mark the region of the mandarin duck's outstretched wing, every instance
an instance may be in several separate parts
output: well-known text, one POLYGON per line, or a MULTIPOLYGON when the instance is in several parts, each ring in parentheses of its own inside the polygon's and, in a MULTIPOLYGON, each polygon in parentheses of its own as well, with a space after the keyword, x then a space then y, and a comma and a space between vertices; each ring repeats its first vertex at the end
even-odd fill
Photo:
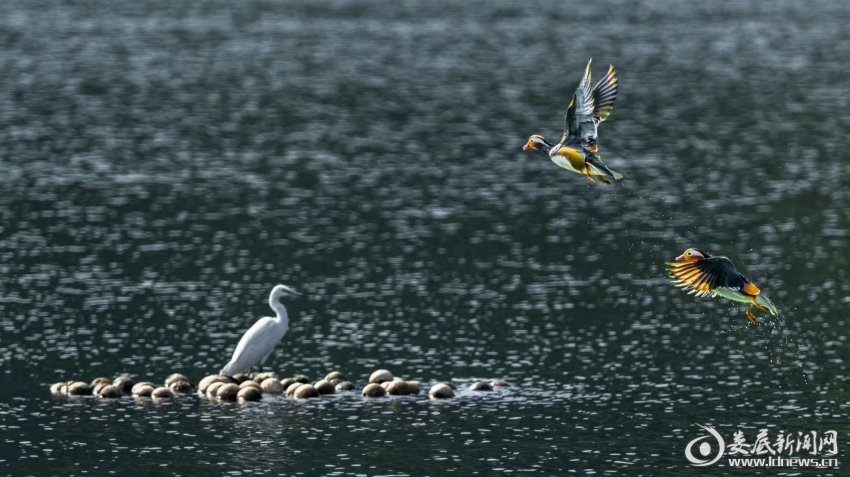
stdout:
POLYGON ((750 295, 757 295, 760 290, 737 271, 731 261, 725 257, 718 256, 699 260, 685 260, 666 262, 670 275, 678 287, 690 289, 689 293, 694 293, 698 296, 714 295, 718 294, 714 291, 718 288, 724 288, 750 295))
POLYGON ((613 65, 609 65, 609 69, 605 77, 597 83, 592 92, 594 103, 594 108, 593 117, 594 121, 597 125, 605 120, 611 114, 618 90, 618 78, 616 72, 613 67, 613 65))
POLYGON ((579 85, 569 105, 565 118, 564 133, 561 140, 561 144, 565 144, 578 143, 579 141, 586 132, 588 123, 592 126, 594 138, 595 136, 595 126, 593 126, 594 108, 594 99, 591 87, 591 75, 590 70, 591 58, 587 65, 584 76, 579 85))

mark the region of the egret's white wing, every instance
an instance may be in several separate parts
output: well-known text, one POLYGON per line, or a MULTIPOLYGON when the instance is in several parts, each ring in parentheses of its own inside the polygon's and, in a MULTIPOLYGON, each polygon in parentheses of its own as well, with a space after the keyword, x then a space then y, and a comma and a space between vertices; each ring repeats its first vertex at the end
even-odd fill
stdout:
POLYGON ((263 358, 272 351, 285 334, 287 330, 286 324, 280 323, 269 317, 264 317, 257 321, 241 338, 233 354, 230 362, 222 369, 221 374, 229 376, 243 372, 260 363, 263 358))

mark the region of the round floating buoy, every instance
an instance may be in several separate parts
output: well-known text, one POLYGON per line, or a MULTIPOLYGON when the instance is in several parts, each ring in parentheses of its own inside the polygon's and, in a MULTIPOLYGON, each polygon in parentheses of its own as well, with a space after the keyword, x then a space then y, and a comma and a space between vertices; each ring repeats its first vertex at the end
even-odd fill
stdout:
POLYGON ((479 381, 472 384, 469 389, 472 391, 492 391, 493 389, 491 385, 489 383, 481 381, 479 381))
POLYGON ((412 394, 419 394, 421 391, 421 385, 420 381, 414 380, 410 381, 406 381, 409 389, 409 393, 412 394))
POLYGON ((262 381, 261 385, 259 386, 262 392, 270 394, 282 394, 285 390, 283 386, 279 380, 275 378, 269 378, 262 381))
POLYGON ((279 379, 275 373, 271 372, 262 372, 264 373, 259 373, 257 374, 252 378, 256 383, 261 384, 264 380, 273 378, 273 379, 277 380, 279 379))
POLYGON ((111 384, 116 387, 123 393, 127 394, 131 393, 132 388, 135 383, 132 379, 126 376, 118 376, 111 384))
POLYGON ((112 384, 112 380, 108 378, 104 377, 95 377, 91 382, 89 387, 93 388, 99 384, 112 384))
POLYGON ((436 399, 440 399, 451 398, 455 396, 454 390, 449 386, 445 383, 439 383, 430 388, 429 393, 430 397, 436 399))
POLYGON ((202 379, 198 385, 198 391, 202 393, 208 393, 208 389, 212 384, 217 382, 222 383, 229 382, 226 377, 219 375, 209 375, 202 379))
POLYGON ((374 383, 370 383, 362 389, 361 394, 365 397, 381 397, 386 395, 386 390, 378 384, 374 383))
POLYGON ((250 386, 243 388, 238 392, 237 397, 238 401, 257 401, 261 400, 262 396, 262 392, 256 387, 250 386))
POLYGON ((173 398, 173 392, 169 388, 164 386, 160 386, 153 390, 151 394, 151 398, 162 399, 169 399, 173 398))
POLYGON ((78 396, 87 395, 91 395, 91 387, 86 383, 77 381, 69 384, 66 389, 66 393, 69 395, 78 396))
POLYGON ((111 384, 100 382, 102 383, 99 383, 93 387, 92 392, 95 395, 99 395, 101 390, 105 387, 107 386, 111 386, 111 384))
POLYGON ((296 375, 291 378, 296 382, 302 383, 304 384, 308 384, 310 383, 310 379, 305 375, 296 375))
POLYGON ((348 381, 343 381, 341 382, 336 384, 335 387, 336 392, 355 391, 357 388, 355 384, 348 381))
POLYGON ((443 384, 449 387, 453 390, 457 390, 457 386, 453 383, 450 381, 444 381, 438 384, 443 384))
POLYGON ((380 369, 375 371, 371 374, 369 379, 369 383, 379 384, 384 382, 393 380, 393 376, 388 370, 380 369))
POLYGON ((285 378, 280 381, 281 384, 285 391, 292 384, 296 382, 295 380, 290 377, 291 378, 285 378))
POLYGON ((325 380, 334 385, 338 384, 340 382, 347 381, 347 379, 340 371, 334 371, 327 374, 324 379, 325 380))
POLYGON ((172 382, 168 387, 172 392, 177 393, 184 394, 188 394, 192 393, 193 389, 191 385, 188 381, 178 380, 172 382))
POLYGON ((509 385, 506 381, 499 379, 491 381, 490 385, 494 387, 508 387, 509 385))
POLYGON ((142 383, 138 383, 132 387, 132 395, 140 397, 150 397, 153 392, 155 388, 148 383, 144 382, 142 383))
POLYGON ((294 391, 294 397, 300 399, 312 398, 319 397, 320 395, 316 388, 310 384, 302 384, 294 391))
POLYGON ((52 385, 50 389, 50 393, 59 395, 61 394, 65 394, 67 389, 67 382, 60 382, 52 385))
POLYGON ((228 383, 218 382, 214 382, 207 388, 207 392, 206 394, 210 397, 216 397, 219 389, 226 384, 230 384, 228 383))
POLYGON ((286 388, 285 395, 290 397, 294 396, 295 391, 301 386, 305 385, 305 383, 295 382, 291 384, 286 388))
POLYGON ((188 383, 189 379, 185 376, 181 374, 177 373, 174 373, 170 375, 165 379, 164 385, 170 387, 172 383, 179 381, 184 381, 188 383))
POLYGON ((113 385, 107 385, 102 387, 99 391, 98 395, 102 398, 120 398, 123 394, 121 389, 113 385))
POLYGON ((238 385, 240 389, 243 389, 247 387, 254 387, 258 389, 260 389, 260 384, 259 384, 255 381, 251 380, 247 380, 245 381, 244 381, 238 385))
POLYGON ((406 395, 410 394, 410 389, 407 382, 396 377, 395 379, 389 382, 386 388, 387 393, 391 395, 406 395))
POLYGON ((240 390, 239 386, 233 383, 223 384, 223 385, 217 389, 216 396, 219 400, 224 401, 231 401, 236 400, 238 393, 240 390))
POLYGON ((336 391, 335 386, 326 380, 324 379, 319 381, 313 385, 319 394, 323 395, 334 394, 336 391))

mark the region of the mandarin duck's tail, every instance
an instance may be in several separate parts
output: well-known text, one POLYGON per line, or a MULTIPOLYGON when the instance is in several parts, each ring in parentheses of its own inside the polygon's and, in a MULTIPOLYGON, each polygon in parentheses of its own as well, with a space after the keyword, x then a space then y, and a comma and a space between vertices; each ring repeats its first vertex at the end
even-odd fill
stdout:
POLYGON ((762 294, 760 294, 755 296, 756 302, 759 306, 764 307, 768 311, 769 311, 771 315, 776 316, 778 315, 778 310, 774 304, 769 298, 762 294))
POLYGON ((591 175, 605 176, 615 180, 622 179, 623 175, 608 168, 599 158, 592 155, 588 155, 586 159, 586 164, 591 170, 591 175))

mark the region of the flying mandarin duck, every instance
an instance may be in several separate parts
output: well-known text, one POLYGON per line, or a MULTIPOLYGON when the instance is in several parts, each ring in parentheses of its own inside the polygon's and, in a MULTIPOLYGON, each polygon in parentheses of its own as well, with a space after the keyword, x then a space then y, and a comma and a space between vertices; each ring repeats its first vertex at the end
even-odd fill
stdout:
POLYGON ((594 183, 594 175, 603 183, 610 184, 612 179, 617 180, 624 176, 607 167, 596 153, 598 149, 597 143, 598 137, 597 126, 607 118, 612 110, 618 89, 618 79, 612 65, 610 65, 606 76, 591 89, 591 77, 590 68, 591 60, 587 65, 584 76, 569 105, 565 120, 564 132, 560 142, 556 146, 550 143, 541 135, 531 135, 522 150, 535 149, 547 154, 554 163, 561 167, 571 171, 584 174, 594 183))
POLYGON ((670 275, 678 287, 690 289, 689 293, 698 296, 709 296, 713 297, 719 295, 730 300, 747 304, 746 316, 751 321, 756 323, 756 317, 752 310, 753 306, 776 317, 778 312, 772 301, 761 293, 758 287, 737 271, 732 263, 726 256, 714 256, 695 248, 690 248, 671 262, 666 262, 670 275))

